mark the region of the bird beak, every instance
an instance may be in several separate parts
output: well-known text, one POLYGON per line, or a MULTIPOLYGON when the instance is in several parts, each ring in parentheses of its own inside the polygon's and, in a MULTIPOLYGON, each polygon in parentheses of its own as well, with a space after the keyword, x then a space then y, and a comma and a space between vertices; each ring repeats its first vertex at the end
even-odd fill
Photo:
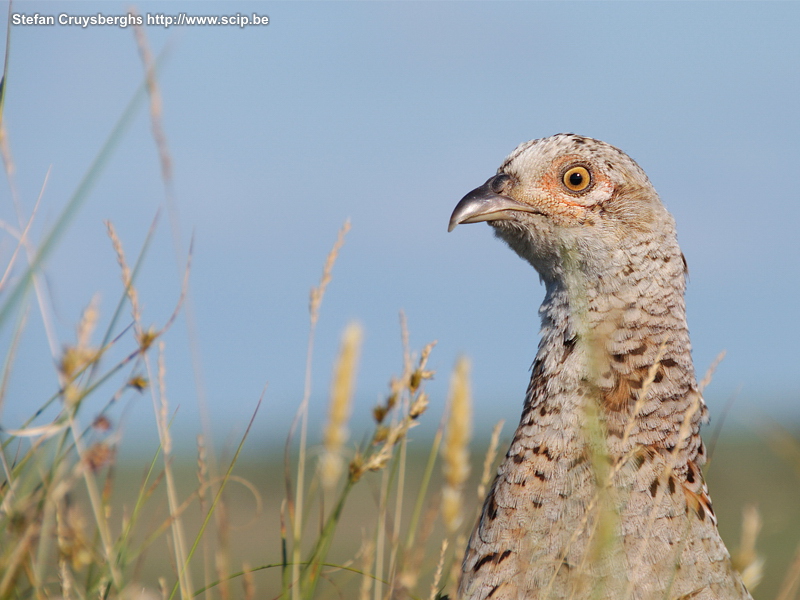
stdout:
POLYGON ((484 221, 507 220, 512 218, 508 211, 537 212, 532 207, 521 203, 508 196, 499 194, 492 189, 492 184, 497 176, 494 176, 481 186, 473 190, 463 197, 454 209, 449 222, 448 232, 452 231, 458 224, 473 223, 484 221))

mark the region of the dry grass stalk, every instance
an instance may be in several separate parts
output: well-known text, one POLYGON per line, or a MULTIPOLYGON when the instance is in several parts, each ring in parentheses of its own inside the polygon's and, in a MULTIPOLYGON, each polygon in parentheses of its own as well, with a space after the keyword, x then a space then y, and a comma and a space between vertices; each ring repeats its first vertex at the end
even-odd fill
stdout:
MULTIPOLYGON (((165 378, 166 374, 164 351, 164 342, 159 342, 159 349, 157 379, 158 383, 158 399, 152 386, 151 390, 160 441, 164 459, 164 472, 166 484, 172 534, 180 592, 184 600, 191 597, 191 572, 186 559, 187 555, 183 526, 180 516, 180 505, 177 493, 177 488, 171 464, 172 441, 169 430, 168 407, 165 378)), ((148 372, 151 370, 147 360, 148 372)))
POLYGON ((469 374, 470 366, 468 360, 463 357, 458 360, 451 380, 449 406, 449 414, 442 447, 443 471, 445 482, 442 492, 442 517, 448 532, 455 533, 463 522, 463 487, 470 473, 469 451, 472 423, 472 413, 469 374))
POLYGON ((432 342, 423 347, 419 359, 417 368, 412 371, 408 384, 408 388, 412 394, 417 392, 422 382, 433 377, 434 372, 426 368, 427 362, 433 349, 437 342, 432 342))
POLYGON ((405 495, 408 438, 405 435, 400 444, 397 460, 397 465, 395 481, 395 502, 393 519, 393 526, 390 539, 389 574, 389 586, 392 594, 400 588, 399 577, 399 562, 402 549, 400 541, 402 530, 402 518, 405 495))
POLYGON ((363 543, 361 552, 362 558, 362 574, 359 595, 359 600, 369 600, 370 592, 372 588, 373 580, 370 574, 373 568, 375 557, 375 542, 367 538, 363 543))
POLYGON ((198 482, 198 497, 201 510, 205 511, 205 493, 210 484, 209 479, 209 473, 207 457, 207 450, 205 442, 205 438, 202 434, 198 434, 196 438, 197 450, 197 471, 196 471, 198 482))
MULTIPOLYGON (((618 543, 613 499, 608 497, 612 487, 614 477, 635 454, 635 449, 622 460, 608 468, 603 447, 593 444, 592 460, 596 467, 599 483, 594 497, 587 507, 585 516, 570 540, 562 556, 566 556, 566 552, 580 534, 586 536, 591 540, 595 540, 593 546, 594 552, 586 554, 579 568, 587 568, 590 555, 601 555, 609 550, 609 545, 618 543), (599 507, 601 513, 589 532, 584 532, 589 520, 589 516, 599 507), (596 533, 600 533, 599 538, 595 539, 596 533)), ((659 506, 664 494, 665 484, 673 472, 683 442, 689 438, 693 417, 700 409, 702 401, 701 392, 710 382, 715 370, 726 354, 723 350, 716 358, 699 384, 699 391, 683 416, 682 424, 678 434, 678 442, 668 457, 665 467, 659 478, 659 486, 642 541, 643 546, 646 542, 655 520, 655 507, 659 506)), ((636 416, 640 410, 649 387, 653 383, 659 360, 666 344, 662 343, 655 362, 648 371, 623 436, 625 441, 630 434, 636 416)), ((598 438, 601 432, 595 428, 602 427, 598 414, 590 410, 587 420, 590 438, 598 438)), ((625 598, 630 598, 633 581, 632 579, 626 591, 625 598)), ((545 591, 546 595, 555 581, 554 576, 545 591)))
POLYGON ((418 418, 424 413, 428 405, 427 394, 420 389, 422 382, 433 377, 434 372, 425 368, 435 341, 425 346, 421 352, 417 367, 412 372, 407 372, 400 378, 392 378, 390 382, 390 393, 384 404, 375 407, 373 411, 377 424, 368 452, 357 452, 350 464, 350 479, 357 482, 366 472, 382 470, 392 457, 394 448, 418 422, 418 418), (403 404, 397 401, 406 393, 411 395, 411 399, 405 402, 408 412, 398 417, 393 411, 403 404), (393 413, 393 422, 388 425, 382 424, 389 413, 393 413), (415 385, 412 389, 412 381, 415 385))
POLYGON ((793 560, 785 577, 776 600, 797 600, 800 589, 800 544, 795 553, 793 560))
MULTIPOLYGON (((702 392, 712 379, 714 371, 725 356, 724 350, 716 358, 705 374, 698 387, 698 391, 694 396, 693 401, 684 414, 678 434, 677 441, 668 457, 665 467, 659 478, 658 488, 645 532, 642 541, 642 545, 646 544, 647 538, 654 524, 656 516, 656 509, 660 504, 664 496, 667 481, 671 476, 683 446, 690 437, 690 431, 693 426, 693 419, 695 415, 701 408, 702 402, 702 392)), ((641 552, 637 556, 644 556, 641 552)))
POLYGON ((32 551, 40 530, 39 526, 35 521, 27 524, 22 535, 18 540, 16 546, 5 561, 5 571, 0 578, 0 597, 6 597, 12 591, 15 584, 15 580, 21 567, 28 556, 28 553, 32 551))
MULTIPOLYGON (((11 373, 17 354, 28 317, 29 311, 25 310, 20 316, 19 324, 15 331, 7 352, 7 357, 0 376, 0 415, 2 414, 11 373)), ((5 460, 4 454, 0 451, 0 456, 4 462, 5 460)), ((4 470, 7 475, 9 471, 4 464, 4 470)))
POLYGON ((762 526, 762 521, 758 510, 753 504, 745 507, 743 511, 741 544, 739 548, 732 558, 733 567, 740 572, 744 585, 751 591, 759 584, 763 576, 764 559, 756 553, 756 542, 762 526))
POLYGON ((299 583, 302 552, 301 546, 303 523, 302 509, 305 499, 305 479, 307 440, 308 406, 311 394, 312 370, 312 363, 316 325, 318 321, 320 306, 326 289, 331 280, 332 269, 345 240, 346 235, 350 228, 350 223, 348 219, 339 231, 337 239, 327 257, 319 285, 311 290, 309 304, 310 323, 307 350, 303 399, 299 406, 288 435, 285 447, 285 473, 288 517, 292 527, 292 554, 291 581, 284 580, 284 597, 290 588, 292 600, 299 600, 301 591, 299 583), (290 444, 298 423, 300 424, 300 434, 295 491, 292 494, 289 470, 289 456, 290 444))
POLYGON ((724 359, 726 355, 726 351, 722 350, 716 357, 705 373, 703 378, 698 385, 698 389, 701 394, 710 383, 713 377, 714 373, 719 365, 724 359))
MULTIPOLYGON (((196 472, 198 483, 198 487, 197 492, 198 502, 201 513, 205 513, 208 507, 208 503, 213 495, 210 484, 209 467, 207 457, 207 448, 205 442, 205 438, 202 434, 198 434, 196 438, 197 450, 197 468, 196 472)), ((210 600, 212 596, 208 589, 211 582, 211 574, 213 570, 211 566, 211 554, 210 541, 208 536, 204 536, 202 542, 203 543, 204 585, 207 588, 206 597, 210 600)))
POLYGON ((62 500, 56 503, 56 524, 57 528, 56 537, 60 557, 74 569, 79 570, 90 564, 94 559, 91 552, 92 545, 90 539, 86 534, 87 522, 78 508, 62 500))
POLYGON ((327 257, 323 270, 323 274, 317 287, 311 289, 309 309, 312 325, 315 325, 318 319, 320 305, 326 289, 331 280, 332 269, 335 263, 339 253, 344 243, 345 238, 351 227, 349 219, 344 224, 337 235, 337 239, 327 257))
POLYGON ((800 440, 794 437, 790 431, 777 422, 773 422, 767 426, 764 436, 773 452, 784 460, 794 468, 797 478, 800 478, 800 440))
MULTIPOLYGON (((587 506, 583 517, 561 554, 561 559, 564 560, 569 550, 581 535, 591 543, 591 551, 586 553, 577 568, 581 570, 586 569, 591 561, 612 550, 612 546, 619 543, 617 532, 617 517, 613 492, 613 481, 615 476, 635 454, 635 449, 614 464, 610 463, 605 442, 605 428, 595 403, 589 401, 585 406, 586 413, 585 426, 587 438, 590 442, 590 455, 597 482, 595 493, 587 506), (595 516, 593 523, 589 525, 591 517, 595 516)), ((649 387, 654 381, 660 359, 666 344, 666 340, 660 346, 654 363, 647 372, 622 437, 623 441, 627 441, 635 424, 635 418, 641 410, 649 387)), ((603 338, 594 334, 590 362, 598 364, 600 354, 597 349, 603 347, 603 338)), ((699 394, 694 405, 689 407, 683 419, 689 419, 699 408, 699 394)), ((671 474, 679 444, 672 454, 672 465, 668 466, 666 475, 662 474, 665 479, 671 474)), ((544 593, 546 597, 555 583, 557 571, 550 579, 544 593)), ((682 427, 679 439, 685 439, 689 429, 684 432, 682 427)), ((660 479, 659 494, 662 494, 663 483, 660 479)), ((629 597, 631 588, 629 584, 625 599, 629 597)), ((654 510, 650 515, 653 522, 655 514, 654 510)), ((652 526, 652 521, 647 528, 648 532, 652 526)), ((660 501, 660 496, 656 501, 655 507, 660 501)))
MULTIPOLYGON (((377 426, 370 445, 365 449, 358 451, 350 463, 348 485, 352 485, 361 479, 366 472, 383 470, 393 457, 395 446, 401 443, 401 452, 395 475, 386 472, 382 473, 378 506, 377 532, 375 546, 375 566, 373 598, 379 600, 383 597, 383 579, 386 544, 386 534, 389 530, 390 517, 388 509, 389 484, 396 483, 397 494, 402 494, 405 467, 403 446, 408 430, 415 426, 419 417, 426 409, 428 400, 421 388, 423 382, 433 377, 434 373, 425 367, 435 342, 423 348, 417 366, 412 368, 410 361, 404 360, 403 376, 390 380, 390 393, 385 402, 372 410, 377 426), (391 413, 391 418, 387 424, 386 419, 391 413)), ((395 503, 395 519, 390 535, 390 542, 388 568, 390 584, 390 594, 395 592, 400 584, 396 578, 401 569, 398 560, 400 549, 400 527, 399 520, 402 509, 402 498, 398 496, 395 503)))
MULTIPOLYGON (((383 586, 381 582, 383 581, 385 562, 385 545, 387 515, 387 505, 388 487, 390 478, 388 471, 382 471, 381 476, 381 482, 378 503, 378 512, 376 528, 377 529, 375 547, 376 558, 375 559, 375 583, 373 589, 373 600, 381 600, 383 597, 383 586)), ((388 460, 388 455, 385 462, 378 468, 382 470, 388 460)))
POLYGON ((401 333, 401 343, 403 351, 403 373, 407 373, 411 372, 412 365, 412 361, 409 338, 409 332, 406 313, 401 309, 399 313, 399 318, 401 333))
POLYGON ((438 591, 440 584, 445 560, 448 544, 447 538, 443 538, 439 559, 433 581, 431 585, 429 600, 436 600, 438 591))
MULTIPOLYGON (((136 24, 133 28, 134 36, 145 71, 145 82, 150 102, 149 106, 151 129, 158 153, 162 181, 164 185, 166 203, 168 211, 176 262, 179 266, 183 260, 183 251, 178 204, 175 198, 173 176, 173 163, 163 124, 163 103, 156 75, 156 63, 150 48, 144 27, 136 24)), ((186 324, 198 403, 203 430, 211 450, 209 468, 215 479, 218 472, 214 454, 209 413, 207 406, 205 387, 202 378, 202 364, 197 335, 196 321, 187 282, 185 285, 186 302, 184 315, 186 324)), ((133 14, 138 14, 137 9, 132 7, 133 14)))
MULTIPOLYGON (((650 387, 654 382, 660 366, 660 362, 665 351, 667 339, 664 339, 660 345, 653 363, 649 368, 638 394, 636 401, 629 416, 623 435, 621 444, 623 447, 627 443, 637 421, 636 420, 643 407, 650 387)), ((624 465, 627 460, 622 460, 616 465, 611 474, 612 478, 624 465)), ((634 454, 626 458, 630 459, 634 454)))
POLYGON ((120 268, 123 285, 127 296, 131 304, 131 310, 138 336, 142 336, 141 327, 141 309, 137 292, 133 285, 131 270, 126 260, 124 250, 121 242, 111 221, 105 221, 107 232, 117 257, 117 261, 120 268))
MULTIPOLYGON (((27 251, 30 258, 32 254, 32 248, 28 238, 29 232, 39 208, 43 194, 49 178, 51 166, 46 173, 43 185, 31 214, 24 228, 20 233, 3 222, 3 228, 17 239, 17 244, 9 260, 5 271, 0 281, 0 293, 4 290, 6 284, 15 264, 20 251, 24 247, 27 251)), ((2 134, 2 128, 0 128, 0 134, 2 134)))
MULTIPOLYGON (((435 503, 431 503, 427 508, 419 526, 419 531, 409 532, 409 540, 417 540, 416 543, 406 544, 404 551, 402 569, 398 578, 397 587, 398 593, 396 597, 406 599, 416 587, 422 574, 424 561, 426 554, 426 547, 439 517, 439 506, 435 503)), ((416 529, 417 521, 412 519, 410 527, 416 529)), ((424 494, 424 488, 419 492, 424 494)))
MULTIPOLYGON (((17 256, 19 248, 25 248, 29 266, 34 267, 40 258, 37 254, 36 250, 28 238, 28 233, 44 194, 50 176, 51 168, 48 168, 35 205, 27 224, 23 227, 24 219, 22 204, 20 199, 15 177, 16 171, 4 124, 2 106, 0 106, 0 153, 2 157, 19 227, 22 233, 18 235, 18 245, 7 267, 6 272, 3 277, 3 282, 10 273, 17 256)), ((46 287, 41 280, 43 275, 35 268, 31 275, 37 300, 52 358, 55 360, 59 351, 59 346, 54 324, 54 317, 46 287)), ((6 51, 6 61, 8 61, 8 45, 6 51)), ((2 282, 0 282, 0 289, 2 289, 2 282)))
POLYGON ((74 412, 69 416, 69 425, 79 459, 80 471, 83 476, 96 524, 97 524, 102 544, 104 556, 108 566, 114 587, 118 590, 122 589, 122 577, 115 559, 113 542, 107 515, 105 514, 103 501, 94 474, 89 466, 89 462, 81 435, 81 430, 74 412))
MULTIPOLYGON (((672 474, 683 446, 689 438, 694 416, 700 409, 702 401, 702 397, 699 392, 694 395, 692 403, 687 409, 683 417, 674 448, 667 457, 665 467, 659 477, 657 491, 654 497, 653 507, 650 511, 647 522, 640 544, 640 549, 634 556, 645 557, 644 549, 655 524, 658 508, 661 504, 667 488, 667 483, 672 474)), ((634 581, 631 580, 627 588, 625 598, 631 598, 633 589, 634 581)), ((706 378, 710 380, 710 372, 703 381, 707 384, 706 378)), ((681 550, 677 547, 676 552, 681 550)))
MULTIPOLYGON (((4 443, 0 453, 7 481, 0 483, 0 505, 13 511, 0 513, 0 597, 18 596, 80 598, 144 598, 134 587, 126 587, 121 575, 129 557, 141 551, 127 546, 131 525, 140 506, 138 502, 133 516, 123 514, 121 537, 115 538, 111 532, 114 443, 94 438, 108 432, 112 425, 103 410, 93 420, 92 429, 79 426, 78 414, 82 398, 106 380, 106 375, 95 382, 93 376, 107 342, 100 350, 91 346, 91 337, 98 319, 96 298, 85 311, 79 321, 76 344, 63 351, 55 336, 47 298, 40 284, 42 259, 86 191, 84 183, 97 173, 96 161, 62 217, 37 250, 28 243, 28 234, 41 199, 41 193, 31 216, 18 238, 18 245, 0 284, 2 289, 22 247, 28 254, 30 269, 26 275, 34 283, 52 356, 58 365, 58 378, 66 408, 51 425, 39 429, 41 434, 28 451, 22 451, 9 463, 5 454, 10 430, 3 430, 4 443), (93 540, 83 534, 84 524, 67 502, 68 496, 82 477, 85 482, 97 531, 93 540), (56 435, 60 437, 48 445, 43 440, 56 435), (48 569, 58 569, 58 579, 48 569), (105 477, 98 476, 108 466, 105 477)), ((121 267, 126 294, 132 306, 138 348, 108 372, 109 377, 130 361, 142 358, 142 354, 163 331, 144 330, 141 325, 141 310, 120 240, 109 222, 107 226, 121 267)), ((169 457, 171 441, 167 427, 163 359, 159 362, 160 406, 154 392, 154 402, 161 438, 167 456, 166 477, 170 481, 169 457)), ((0 106, 0 143, 21 230, 24 219, 13 176, 15 170, 2 123, 2 110, 0 106)), ((160 119, 161 109, 152 64, 142 33, 137 31, 145 62, 149 63, 148 76, 155 120, 160 119)), ((141 391, 147 387, 147 379, 135 374, 107 400, 106 407, 118 400, 126 389, 132 387, 141 391)), ((172 490, 168 490, 170 498, 170 521, 174 526, 179 514, 172 490)), ((153 493, 143 485, 139 497, 145 499, 153 493)), ((184 597, 191 593, 190 586, 182 585, 181 592, 184 597)), ((54 396, 44 404, 39 414, 58 398, 54 396)), ((112 146, 109 142, 98 157, 103 158, 112 146)), ((122 129, 118 127, 110 138, 113 143, 122 129)), ((180 536, 174 536, 175 548, 182 546, 180 536)), ((187 565, 179 560, 177 567, 182 573, 187 565)), ((17 329, 18 333, 26 315, 23 311, 17 329)), ((40 435, 27 430, 26 435, 40 435)))
POLYGON ((339 481, 344 468, 344 464, 341 454, 348 437, 347 423, 350 417, 358 363, 363 334, 361 326, 356 323, 350 323, 343 334, 338 359, 334 369, 328 418, 323 435, 324 450, 319 463, 319 473, 323 489, 331 491, 339 481))
MULTIPOLYGON (((493 473, 493 467, 497 457, 499 446, 499 438, 505 421, 499 420, 493 428, 488 447, 484 458, 481 476, 477 489, 474 521, 479 518, 482 508, 493 473)), ((456 597, 458 581, 461 573, 461 566, 460 559, 463 555, 466 548, 467 536, 463 530, 458 533, 455 541, 453 555, 454 559, 450 569, 449 586, 449 594, 452 599, 456 597)))
POLYGON ((256 596, 256 588, 255 579, 250 564, 246 561, 243 565, 243 588, 245 600, 255 600, 256 596))
POLYGON ((217 520, 217 545, 214 554, 215 569, 220 583, 219 588, 219 595, 222 600, 230 600, 231 596, 230 582, 227 575, 230 571, 229 549, 230 547, 230 522, 226 505, 224 502, 220 501, 216 507, 215 511, 217 520))
MULTIPOLYGON (((400 448, 396 466, 394 521, 390 541, 389 570, 389 585, 391 598, 404 593, 398 574, 401 549, 400 539, 402 531, 401 516, 403 512, 403 505, 405 488, 407 451, 408 438, 403 434, 400 444, 400 448)), ((403 366, 404 378, 407 382, 408 393, 403 395, 402 410, 407 411, 407 416, 403 418, 404 422, 414 423, 417 418, 427 408, 427 397, 419 388, 428 375, 424 371, 424 366, 419 366, 412 371, 412 361, 409 340, 409 332, 405 313, 400 310, 400 319, 403 350, 403 366)), ((423 349, 420 359, 419 365, 426 365, 432 346, 423 349)), ((382 512, 382 520, 387 515, 382 512)))
MULTIPOLYGON (((145 82, 150 102, 149 106, 151 130, 158 153, 162 179, 170 225, 176 264, 180 265, 184 255, 181 232, 179 212, 174 190, 173 169, 173 162, 163 123, 163 103, 157 76, 157 65, 150 48, 144 26, 133 26, 134 36, 145 71, 145 82)), ((184 283, 185 310, 184 315, 191 356, 191 361, 202 427, 210 449, 208 467, 213 479, 217 479, 218 470, 213 449, 213 438, 204 382, 202 376, 203 369, 193 305, 187 279, 184 283)), ((221 513, 214 513, 216 528, 223 527, 221 513)), ((209 542, 203 538, 203 551, 207 561, 209 554, 209 542)), ((209 488, 206 493, 213 496, 214 490, 209 488)), ((189 256, 192 251, 190 242, 189 256)), ((134 7, 133 14, 138 14, 134 7)))
POLYGON ((162 173, 162 178, 166 181, 172 181, 172 161, 167 144, 162 121, 163 111, 163 103, 156 77, 155 62, 152 55, 143 26, 133 26, 133 31, 142 62, 145 67, 147 88, 150 99, 150 112, 152 133, 157 145, 162 173))
POLYGON ((484 460, 482 474, 477 490, 478 506, 479 512, 481 504, 485 498, 490 480, 492 475, 492 468, 497 457, 499 445, 500 434, 504 425, 504 420, 500 420, 495 424, 490 438, 490 442, 484 460))
POLYGON ((66 383, 63 393, 65 405, 68 409, 67 420, 79 459, 79 471, 83 476, 92 509, 114 586, 117 590, 121 589, 122 581, 121 574, 114 558, 114 550, 112 537, 105 509, 107 505, 98 487, 95 474, 109 459, 114 451, 104 444, 95 444, 89 450, 85 447, 80 427, 78 423, 77 410, 84 393, 74 381, 78 374, 98 359, 98 352, 90 346, 90 339, 98 320, 97 295, 83 312, 77 328, 77 341, 75 346, 66 348, 59 367, 63 379, 66 383))
POLYGON ((97 307, 99 299, 96 294, 83 312, 77 328, 76 342, 74 346, 69 345, 65 346, 59 364, 60 379, 64 382, 63 397, 65 404, 69 407, 75 407, 83 396, 83 392, 75 380, 87 367, 95 362, 99 356, 99 350, 90 345, 90 338, 96 326, 99 315, 97 307))

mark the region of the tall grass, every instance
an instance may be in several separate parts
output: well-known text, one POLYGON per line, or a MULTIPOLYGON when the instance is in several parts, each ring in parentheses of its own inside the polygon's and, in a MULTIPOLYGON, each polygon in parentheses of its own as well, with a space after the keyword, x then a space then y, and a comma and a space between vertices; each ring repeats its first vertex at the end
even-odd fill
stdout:
MULTIPOLYGON (((190 307, 190 249, 173 315, 161 326, 144 325, 136 280, 159 220, 155 219, 132 265, 112 222, 106 223, 111 249, 119 263, 121 288, 115 311, 104 321, 93 299, 77 324, 75 340, 66 343, 56 338, 49 299, 41 281, 44 261, 86 199, 141 104, 150 97, 150 113, 178 258, 182 254, 172 188, 172 160, 162 123, 161 101, 154 62, 142 30, 135 30, 146 77, 50 231, 35 244, 29 234, 40 202, 27 219, 15 185, 13 157, 4 124, 0 120, 0 139, 8 183, 18 218, 18 227, 4 226, 17 241, 0 282, 0 326, 12 329, 0 387, 3 401, 18 345, 34 306, 46 327, 59 386, 19 429, 2 429, 0 501, 0 598, 98 597, 113 598, 233 597, 230 580, 242 578, 246 597, 257 595, 254 572, 271 569, 282 571, 280 597, 312 598, 329 565, 328 556, 345 504, 353 489, 369 477, 379 482, 374 528, 364 539, 359 568, 345 564, 336 567, 361 573, 360 595, 377 598, 415 593, 426 554, 424 545, 433 530, 439 493, 430 489, 443 425, 429 454, 408 526, 405 522, 408 433, 425 413, 429 402, 423 384, 434 375, 426 367, 433 343, 413 354, 403 320, 404 351, 401 374, 391 379, 387 398, 373 410, 374 432, 359 446, 347 446, 347 431, 361 336, 358 326, 348 327, 332 384, 329 417, 320 454, 309 455, 308 415, 315 330, 323 297, 349 225, 345 225, 325 264, 320 284, 311 291, 306 385, 295 425, 288 436, 285 467, 286 495, 281 507, 282 524, 273 541, 282 540, 281 562, 234 568, 223 490, 231 479, 247 485, 261 501, 256 486, 232 474, 247 433, 222 476, 218 475, 209 430, 198 437, 197 484, 187 492, 178 481, 171 429, 173 418, 165 376, 168 366, 166 335, 179 313, 190 307), (130 505, 116 499, 120 431, 115 430, 107 411, 123 399, 138 394, 150 395, 159 440, 130 505), (158 577, 158 589, 137 582, 145 556, 166 542, 170 560, 158 577), (199 523, 186 521, 189 508, 198 505, 203 516, 199 523), (48 410, 56 414, 48 423, 39 423, 48 410), (99 412, 93 400, 106 397, 99 412), (153 523, 153 513, 167 512, 153 523), (194 555, 202 547, 203 561, 194 555)), ((443 583, 442 568, 454 558, 438 540, 442 550, 436 584, 443 583)), ((452 432, 444 452, 455 444, 452 432)), ((466 387, 463 375, 453 383, 466 387)))

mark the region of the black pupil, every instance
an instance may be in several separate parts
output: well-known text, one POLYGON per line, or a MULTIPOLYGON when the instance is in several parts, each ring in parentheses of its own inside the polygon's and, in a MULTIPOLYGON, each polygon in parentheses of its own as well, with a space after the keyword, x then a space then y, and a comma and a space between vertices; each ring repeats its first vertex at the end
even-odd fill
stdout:
POLYGON ((582 173, 578 172, 575 172, 569 175, 569 181, 571 185, 575 187, 579 187, 584 182, 584 177, 582 173))

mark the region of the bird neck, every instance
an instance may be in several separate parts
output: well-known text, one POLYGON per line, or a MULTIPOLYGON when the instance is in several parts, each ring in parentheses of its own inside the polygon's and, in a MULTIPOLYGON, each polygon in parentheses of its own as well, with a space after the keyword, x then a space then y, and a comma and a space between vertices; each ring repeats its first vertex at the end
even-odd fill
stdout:
MULTIPOLYGON (((668 450, 678 444, 684 445, 677 436, 685 415, 691 412, 691 436, 696 436, 705 408, 697 390, 685 313, 685 264, 676 243, 673 252, 649 252, 649 245, 634 253, 629 249, 599 268, 572 260, 568 255, 561 259, 561 278, 546 279, 547 293, 541 308, 542 338, 534 367, 534 376, 527 401, 529 411, 544 404, 573 415, 569 422, 585 424, 587 407, 598 414, 608 433, 609 452, 622 455, 636 445, 651 446, 659 450, 668 450)), ((699 439, 691 445, 696 449, 699 439)))

